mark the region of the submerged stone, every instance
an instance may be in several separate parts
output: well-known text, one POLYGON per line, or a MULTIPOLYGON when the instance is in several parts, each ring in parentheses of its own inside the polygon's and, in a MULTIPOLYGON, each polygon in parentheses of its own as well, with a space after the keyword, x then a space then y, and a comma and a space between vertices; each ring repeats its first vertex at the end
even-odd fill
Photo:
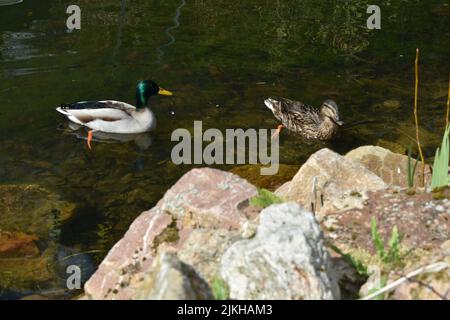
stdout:
POLYGON ((20 232, 7 232, 0 230, 0 259, 5 258, 28 257, 37 255, 40 252, 35 242, 38 238, 36 236, 30 235, 20 232))
POLYGON ((17 231, 24 232, 31 235, 34 235, 40 239, 46 239, 50 236, 52 231, 59 229, 61 223, 68 220, 75 213, 75 205, 69 202, 62 200, 60 196, 36 184, 12 184, 10 185, 0 185, 0 229, 7 231, 17 231))
POLYGON ((251 183, 258 187, 263 188, 270 190, 274 190, 292 178, 298 170, 300 166, 292 165, 280 164, 277 174, 273 175, 260 175, 260 169, 261 165, 257 164, 253 165, 248 165, 236 166, 229 171, 247 180, 251 183))

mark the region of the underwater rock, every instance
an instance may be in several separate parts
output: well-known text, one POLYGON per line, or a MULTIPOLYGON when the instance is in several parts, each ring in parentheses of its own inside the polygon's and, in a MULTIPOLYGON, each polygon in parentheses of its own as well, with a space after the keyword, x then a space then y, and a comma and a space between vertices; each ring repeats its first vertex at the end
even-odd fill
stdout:
POLYGON ((20 231, 28 234, 35 235, 40 239, 47 239, 52 231, 60 227, 60 224, 69 219, 75 213, 75 205, 71 203, 64 201, 56 194, 38 185, 18 184, 16 185, 12 184, 10 185, 0 185, 0 229, 7 231, 20 231))
POLYGON ((221 276, 229 285, 231 299, 340 299, 339 289, 319 225, 312 213, 304 210, 297 204, 292 202, 277 205, 273 205, 263 210, 260 215, 260 222, 255 237, 234 243, 224 254, 221 261, 221 276))
POLYGON ((396 99, 390 99, 385 101, 384 100, 383 105, 384 107, 390 109, 398 109, 401 105, 400 101, 396 99))
POLYGON ((32 301, 39 300, 50 300, 50 298, 48 297, 36 294, 31 294, 33 295, 28 295, 24 297, 20 298, 20 300, 34 300, 32 301))
POLYGON ((208 68, 209 75, 214 78, 220 78, 224 73, 222 69, 219 66, 215 65, 210 65, 208 68))
POLYGON ((206 282, 202 278, 198 276, 195 270, 187 264, 179 260, 174 253, 163 252, 155 258, 155 262, 152 271, 146 275, 140 290, 136 295, 138 300, 205 300, 213 298, 211 290, 206 282))
POLYGON ((372 104, 372 108, 373 112, 392 112, 400 108, 401 107, 401 103, 399 100, 395 99, 388 99, 390 100, 385 100, 385 101, 381 103, 377 103, 373 105, 372 104))
POLYGON ((41 253, 33 257, 11 258, 4 258, 0 259, 0 288, 7 288, 15 292, 25 292, 31 288, 35 287, 38 284, 44 285, 55 279, 55 274, 53 268, 53 260, 55 253, 56 255, 55 247, 49 247, 41 253))
MULTIPOLYGON (((194 233, 194 239, 210 237, 211 245, 218 242, 222 239, 227 243, 220 235, 234 230, 236 234, 240 232, 243 225, 257 214, 248 205, 248 199, 257 194, 256 188, 245 180, 231 173, 208 168, 190 170, 172 186, 154 208, 141 214, 132 224, 124 236, 110 251, 97 270, 85 285, 85 294, 92 299, 136 299, 141 289, 142 281, 147 273, 151 271, 155 257, 160 250, 181 251, 188 263, 196 263, 196 258, 192 256, 191 246, 196 247, 188 238, 194 233), (200 228, 208 230, 223 230, 214 235, 193 231, 200 228)), ((203 250, 210 250, 214 252, 208 243, 202 242, 203 250)), ((211 259, 217 259, 213 253, 211 259)), ((202 251, 199 255, 207 256, 202 251)), ((208 273, 205 269, 200 268, 203 272, 208 273)), ((220 246, 214 249, 219 252, 220 246)))
POLYGON ((284 183, 290 180, 295 174, 298 170, 300 166, 294 165, 279 164, 279 168, 278 173, 274 175, 260 175, 261 165, 245 165, 234 167, 229 171, 236 174, 245 179, 254 185, 260 188, 264 188, 272 191, 279 187, 284 183))
POLYGON ((11 291, 4 293, 0 289, 0 299, 13 297, 17 299, 32 295, 37 295, 51 299, 69 298, 79 291, 68 289, 66 281, 71 274, 67 272, 67 266, 74 265, 79 267, 81 272, 81 286, 92 273, 95 268, 94 261, 89 255, 64 246, 58 245, 54 242, 50 242, 45 248, 36 249, 36 254, 32 256, 28 256, 9 258, 0 257, 0 288, 7 288, 11 291))
POLYGON ((324 148, 313 154, 300 169, 291 181, 286 183, 276 190, 277 195, 289 201, 295 201, 304 207, 322 215, 328 212, 362 206, 367 191, 371 191, 383 189, 387 187, 380 177, 371 172, 358 162, 344 157, 326 148, 324 148))
POLYGON ((20 232, 7 232, 0 230, 0 259, 5 258, 9 258, 26 257, 35 256, 40 252, 35 242, 38 238, 34 235, 30 235, 20 232))
MULTIPOLYGON (((402 187, 408 187, 408 157, 400 154, 394 153, 384 148, 376 146, 363 146, 350 151, 345 156, 346 158, 359 161, 363 165, 369 170, 384 180, 383 181, 390 185, 396 185, 402 187)), ((416 169, 414 179, 414 186, 420 186, 421 168, 422 164, 418 162, 416 169)), ((429 166, 425 164, 425 185, 429 184, 431 181, 431 171, 429 166)), ((411 159, 411 165, 413 168, 417 160, 411 159)))
POLYGON ((375 144, 375 145, 389 150, 397 154, 403 155, 406 154, 408 148, 396 142, 383 139, 378 139, 375 144))
POLYGON ((432 13, 437 16, 450 16, 450 5, 447 3, 443 3, 445 4, 438 4, 433 6, 431 10, 432 13))
MULTIPOLYGON (((74 215, 76 207, 72 203, 62 200, 60 196, 39 185, 31 184, 9 184, 0 186, 0 288, 9 288, 15 295, 32 294, 46 289, 65 288, 57 271, 59 263, 57 256, 58 249, 54 242, 58 237, 64 222, 68 220, 74 215)), ((64 269, 62 274, 66 274, 64 269)))

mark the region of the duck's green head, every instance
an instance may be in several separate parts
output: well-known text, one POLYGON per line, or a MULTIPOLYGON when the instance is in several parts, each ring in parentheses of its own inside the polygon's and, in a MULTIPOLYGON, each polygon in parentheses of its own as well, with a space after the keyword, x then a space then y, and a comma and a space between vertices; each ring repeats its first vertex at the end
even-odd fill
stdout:
POLYGON ((141 108, 147 106, 149 97, 157 94, 171 96, 172 94, 170 91, 160 88, 154 81, 150 80, 142 80, 144 81, 140 81, 137 85, 136 92, 136 108, 141 108))

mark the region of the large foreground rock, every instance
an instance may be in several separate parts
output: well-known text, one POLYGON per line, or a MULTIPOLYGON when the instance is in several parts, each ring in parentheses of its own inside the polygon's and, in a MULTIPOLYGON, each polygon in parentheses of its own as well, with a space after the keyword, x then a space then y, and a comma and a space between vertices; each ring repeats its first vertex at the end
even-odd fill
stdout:
POLYGON ((222 278, 226 281, 229 287, 231 299, 338 299, 340 295, 336 280, 334 276, 329 255, 326 249, 320 228, 312 213, 304 210, 297 204, 292 202, 283 204, 270 206, 262 211, 260 217, 260 224, 253 239, 237 241, 223 255, 220 269, 222 278))
POLYGON ((353 207, 361 207, 367 191, 373 191, 383 189, 387 187, 386 183, 382 179, 358 162, 344 157, 328 149, 324 148, 313 154, 300 169, 293 179, 282 186, 276 192, 277 195, 289 201, 295 201, 305 208, 311 209, 322 216, 324 214, 353 207))
POLYGON ((208 266, 215 266, 223 248, 216 244, 221 241, 227 243, 232 240, 247 221, 255 216, 257 212, 249 208, 247 200, 257 194, 256 188, 245 180, 233 174, 214 169, 205 168, 190 170, 171 188, 167 192, 154 208, 141 214, 132 224, 125 235, 110 251, 95 273, 85 285, 85 291, 88 297, 94 299, 138 299, 142 293, 142 280, 145 274, 152 272, 153 260, 161 250, 167 251, 180 252, 187 261, 196 267, 201 264, 206 265, 202 270, 204 278, 211 278, 211 274, 217 271, 208 266), (206 232, 202 233, 197 230, 220 230, 216 236, 206 232), (189 240, 191 236, 201 240, 200 244, 189 240))

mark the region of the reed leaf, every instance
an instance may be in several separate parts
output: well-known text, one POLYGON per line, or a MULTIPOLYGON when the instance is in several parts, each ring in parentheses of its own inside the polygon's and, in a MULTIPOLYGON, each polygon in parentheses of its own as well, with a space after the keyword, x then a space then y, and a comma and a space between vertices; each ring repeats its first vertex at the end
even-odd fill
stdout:
POLYGON ((437 148, 434 161, 432 178, 431 185, 432 189, 447 186, 450 180, 449 179, 448 171, 449 157, 450 150, 449 149, 449 140, 450 126, 448 126, 445 131, 441 146, 437 148))
POLYGON ((408 164, 407 168, 408 174, 408 186, 409 188, 413 188, 414 186, 414 181, 417 164, 419 163, 419 158, 417 158, 414 164, 414 167, 412 164, 412 148, 411 144, 408 148, 408 164))

